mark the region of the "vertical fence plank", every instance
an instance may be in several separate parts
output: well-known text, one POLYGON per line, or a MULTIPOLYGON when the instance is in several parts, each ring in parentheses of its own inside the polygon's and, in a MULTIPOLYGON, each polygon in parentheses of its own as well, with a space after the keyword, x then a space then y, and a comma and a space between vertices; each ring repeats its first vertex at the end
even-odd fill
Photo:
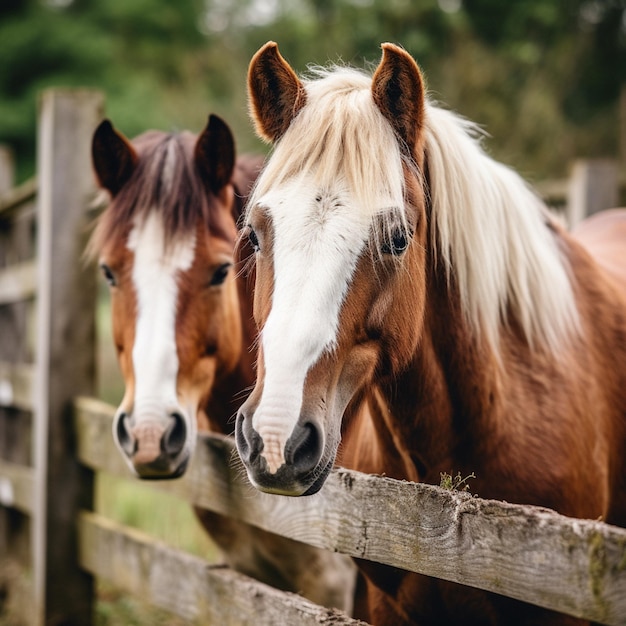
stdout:
POLYGON ((4 145, 0 145, 0 195, 10 190, 14 186, 15 171, 13 153, 9 147, 4 145))
POLYGON ((617 206, 618 202, 618 169, 617 164, 614 160, 606 159, 587 159, 585 160, 578 160, 574 163, 568 189, 567 216, 568 224, 572 227, 586 217, 602 210, 617 206))
POLYGON ((93 393, 95 377, 95 336, 94 307, 96 291, 94 271, 81 262, 87 228, 86 208, 94 193, 94 185, 90 162, 90 142, 92 133, 102 116, 103 98, 99 92, 83 90, 50 90, 43 93, 40 104, 38 142, 38 175, 39 179, 37 260, 38 264, 37 335, 34 458, 37 483, 33 543, 35 602, 42 624, 88 624, 92 621, 93 579, 78 567, 76 518, 79 508, 91 508, 93 495, 93 475, 77 462, 71 415, 72 399, 76 394, 93 393))

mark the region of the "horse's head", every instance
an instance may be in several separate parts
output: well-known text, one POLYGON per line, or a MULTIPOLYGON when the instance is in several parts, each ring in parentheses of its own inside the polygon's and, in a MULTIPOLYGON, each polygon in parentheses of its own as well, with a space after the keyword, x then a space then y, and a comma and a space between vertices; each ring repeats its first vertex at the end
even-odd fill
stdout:
POLYGON ((398 47, 385 43, 381 62, 372 78, 352 70, 320 71, 321 77, 301 82, 271 42, 255 54, 250 66, 248 81, 251 111, 259 134, 276 145, 248 206, 247 225, 250 241, 256 250, 255 318, 261 331, 257 383, 251 395, 239 411, 236 429, 238 449, 252 482, 262 490, 290 495, 314 494, 322 485, 336 457, 343 413, 377 372, 393 373, 406 361, 419 341, 423 318, 426 236, 425 199, 422 185, 424 89, 420 71, 412 58, 398 47), (419 269, 409 274, 407 264, 419 269))
POLYGON ((216 381, 234 368, 242 349, 242 334, 233 256, 237 234, 234 214, 235 194, 231 179, 235 162, 234 142, 228 126, 216 116, 210 116, 207 126, 197 139, 189 133, 169 134, 151 131, 129 142, 105 120, 94 133, 92 151, 94 168, 101 187, 109 191, 112 200, 99 221, 91 243, 111 292, 113 337, 125 383, 125 394, 114 419, 113 437, 130 467, 142 478, 171 478, 184 473, 195 444, 198 411, 204 406, 216 381))

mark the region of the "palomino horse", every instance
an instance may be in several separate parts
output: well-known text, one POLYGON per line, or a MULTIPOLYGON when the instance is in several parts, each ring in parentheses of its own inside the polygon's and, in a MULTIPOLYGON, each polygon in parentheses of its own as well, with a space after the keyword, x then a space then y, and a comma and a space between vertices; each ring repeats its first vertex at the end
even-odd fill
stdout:
MULTIPOLYGON (((429 101, 417 63, 399 47, 384 43, 382 60, 372 77, 348 68, 316 69, 311 79, 299 79, 270 41, 251 60, 248 79, 251 112, 259 135, 276 146, 256 184, 245 215, 249 241, 256 249, 255 317, 261 333, 256 387, 238 412, 236 431, 238 449, 252 483, 263 491, 298 496, 317 492, 332 467, 346 422, 365 404, 370 410, 374 424, 344 444, 343 454, 353 468, 438 484, 441 472, 475 473, 472 489, 482 497, 547 506, 567 515, 626 525, 626 283, 623 279, 626 245, 623 238, 611 251, 621 259, 622 278, 613 276, 551 218, 546 208, 515 172, 491 159, 480 147, 473 125, 429 101)), ((371 619, 376 624, 571 624, 579 621, 489 593, 370 563, 358 563, 367 576, 371 619)), ((592 252, 604 244, 608 228, 586 242, 592 252)), ((615 217, 624 229, 624 213, 615 217)))
MULTIPOLYGON (((245 278, 234 270, 252 251, 244 246, 236 249, 238 218, 262 160, 249 157, 235 161, 235 147, 230 128, 219 118, 211 115, 207 127, 197 138, 190 133, 168 134, 151 130, 130 143, 105 120, 94 133, 92 149, 94 168, 100 185, 110 193, 111 201, 99 221, 89 246, 93 255, 98 255, 102 272, 110 286, 114 340, 125 382, 125 394, 114 420, 113 437, 130 468, 141 478, 173 478, 183 474, 193 452, 197 430, 232 433, 234 414, 254 380, 255 332, 252 316, 252 297, 245 278)), ((280 588, 300 593, 319 603, 351 611, 356 570, 349 559, 287 540, 204 510, 196 511, 230 566, 280 588)))

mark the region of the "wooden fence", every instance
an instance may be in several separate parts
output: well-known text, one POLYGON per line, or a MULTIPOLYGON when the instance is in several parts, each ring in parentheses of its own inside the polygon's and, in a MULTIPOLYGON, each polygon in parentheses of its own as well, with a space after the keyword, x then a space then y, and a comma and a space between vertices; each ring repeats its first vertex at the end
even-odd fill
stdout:
POLYGON ((32 623, 87 623, 92 613, 93 577, 78 566, 78 539, 76 519, 79 510, 90 507, 93 499, 93 474, 76 459, 71 414, 74 395, 94 393, 96 274, 80 262, 87 235, 87 206, 94 193, 89 137, 104 113, 101 93, 82 91, 47 91, 41 96, 38 124, 37 179, 5 195, 0 208, 1 265, 0 285, 0 357, 2 373, 3 405, 0 416, 0 480, 2 484, 0 538, 5 563, 10 560, 30 564, 30 574, 24 580, 28 621, 32 623))
MULTIPOLYGON (((38 179, 10 191, 0 188, 0 576, 11 577, 0 597, 18 598, 24 624, 92 624, 95 578, 102 578, 192 622, 236 624, 357 624, 341 613, 317 606, 293 594, 282 593, 227 569, 214 566, 104 518, 93 512, 93 481, 95 471, 130 476, 110 436, 113 408, 93 398, 95 272, 81 263, 87 223, 87 207, 94 193, 89 156, 90 136, 102 115, 103 98, 96 92, 49 91, 43 94, 39 116, 38 179)), ((201 437, 192 464, 183 480, 149 483, 153 489, 172 491, 189 502, 312 545, 477 587, 606 624, 626 624, 626 531, 595 521, 566 518, 546 509, 488 501, 462 493, 343 470, 334 470, 321 493, 305 498, 271 496, 254 491, 233 468, 233 442, 227 437, 201 437)))

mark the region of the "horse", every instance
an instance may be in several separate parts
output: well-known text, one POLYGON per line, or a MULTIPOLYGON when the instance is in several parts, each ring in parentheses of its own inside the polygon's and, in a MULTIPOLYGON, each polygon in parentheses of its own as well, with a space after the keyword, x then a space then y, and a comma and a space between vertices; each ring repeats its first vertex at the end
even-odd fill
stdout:
MULTIPOLYGON (((239 238, 237 224, 250 189, 264 159, 250 156, 236 158, 234 140, 228 124, 213 114, 198 137, 189 132, 171 133, 150 130, 130 142, 105 119, 95 130, 92 141, 92 161, 98 184, 110 197, 110 203, 100 217, 87 248, 90 255, 99 259, 100 269, 110 288, 113 338, 125 384, 125 393, 114 418, 113 436, 121 454, 134 474, 143 479, 167 479, 182 476, 192 456, 198 432, 232 433, 234 414, 253 384, 256 330, 251 316, 252 298, 248 277, 241 269, 252 250, 245 245, 237 246, 239 238)), ((300 593, 317 603, 351 612, 357 570, 348 558, 285 539, 201 508, 195 512, 231 567, 278 588, 300 593)))
MULTIPOLYGON (((566 515, 626 526, 626 238, 626 211, 615 213, 612 226, 598 217, 597 228, 582 223, 572 236, 516 172, 491 158, 483 148, 477 126, 431 101, 418 63, 401 47, 383 43, 381 60, 372 74, 348 67, 311 68, 309 76, 299 77, 270 41, 251 59, 248 75, 249 108, 258 135, 274 148, 250 195, 243 228, 255 251, 256 279, 254 309, 260 340, 256 386, 238 411, 235 437, 251 483, 262 491, 293 496, 308 495, 320 490, 339 452, 351 468, 439 485, 442 473, 474 475, 470 489, 481 497, 545 506, 566 515), (355 418, 364 408, 372 418, 366 428, 355 418), (353 432, 350 440, 341 442, 341 432, 353 432)), ((582 624, 580 620, 483 591, 361 560, 357 562, 367 579, 370 618, 374 624, 582 624)))

